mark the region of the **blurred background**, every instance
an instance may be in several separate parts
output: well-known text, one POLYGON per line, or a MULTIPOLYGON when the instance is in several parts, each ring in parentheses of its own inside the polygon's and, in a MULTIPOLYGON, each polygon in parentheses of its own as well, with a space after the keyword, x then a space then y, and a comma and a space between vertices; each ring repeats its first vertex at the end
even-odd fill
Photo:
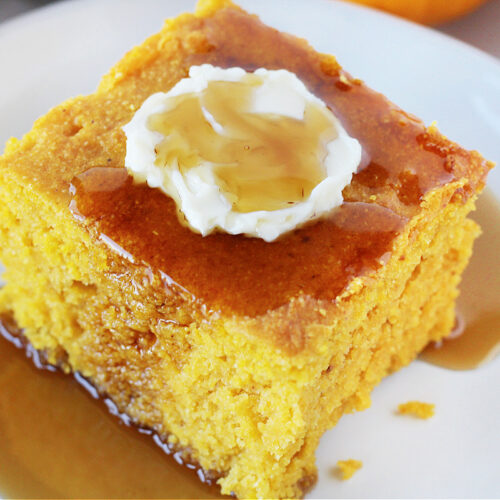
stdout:
MULTIPOLYGON (((500 59, 500 0, 359 0, 350 0, 362 4, 382 9, 423 24, 431 25, 436 29, 479 48, 500 59)), ((53 0, 0 0, 0 23, 33 9, 56 2, 53 0)), ((271 0, 273 1, 286 3, 286 0, 271 0)), ((57 0, 60 2, 69 0, 57 0)))

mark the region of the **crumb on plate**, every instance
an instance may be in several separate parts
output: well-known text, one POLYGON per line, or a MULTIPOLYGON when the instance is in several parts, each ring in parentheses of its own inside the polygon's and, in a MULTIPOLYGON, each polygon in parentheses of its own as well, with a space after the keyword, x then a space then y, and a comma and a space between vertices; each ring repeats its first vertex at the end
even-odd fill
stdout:
POLYGON ((417 401, 408 401, 410 402, 403 403, 398 406, 398 413, 402 415, 410 415, 422 419, 427 419, 433 416, 435 412, 435 406, 434 404, 417 401))
POLYGON ((357 460, 353 459, 346 460, 340 460, 337 462, 337 466, 340 473, 341 480, 346 480, 351 478, 355 472, 361 468, 363 464, 362 461, 357 460))

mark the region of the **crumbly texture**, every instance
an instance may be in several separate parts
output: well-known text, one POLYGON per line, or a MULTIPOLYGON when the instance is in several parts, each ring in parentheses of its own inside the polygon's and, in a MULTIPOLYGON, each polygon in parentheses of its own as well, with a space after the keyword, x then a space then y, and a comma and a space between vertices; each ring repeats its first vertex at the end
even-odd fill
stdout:
MULTIPOLYGON (((395 112, 402 135, 413 127, 422 127, 424 145, 446 158, 450 175, 444 183, 428 169, 418 179, 426 189, 420 198, 397 190, 402 183, 416 185, 410 173, 381 186, 379 166, 370 174, 371 184, 360 176, 344 191, 344 199, 379 205, 395 212, 405 223, 393 234, 376 268, 355 267, 342 283, 333 276, 324 286, 312 288, 315 276, 303 274, 310 261, 289 261, 279 281, 273 269, 292 255, 296 236, 291 235, 290 251, 275 255, 270 281, 237 253, 251 244, 256 259, 276 251, 236 237, 219 236, 210 240, 184 233, 173 225, 164 233, 166 246, 188 241, 179 257, 162 270, 153 252, 141 254, 127 236, 113 247, 103 235, 101 221, 74 217, 70 185, 75 177, 91 167, 107 165, 123 166, 125 139, 122 128, 150 92, 168 89, 185 74, 186 54, 206 57, 213 48, 203 30, 203 20, 231 14, 251 24, 258 21, 223 1, 204 0, 195 13, 167 21, 164 29, 127 55, 103 80, 96 94, 70 100, 41 117, 22 140, 11 139, 0 162, 0 258, 6 267, 6 285, 0 293, 0 311, 13 316, 33 346, 45 352, 50 361, 85 376, 138 424, 154 429, 206 470, 218 475, 222 492, 240 497, 300 497, 315 481, 314 452, 322 434, 344 414, 369 407, 371 390, 386 375, 409 363, 429 341, 438 341, 449 333, 454 323, 454 303, 460 278, 480 229, 467 218, 489 167, 477 153, 467 153, 432 130, 427 130, 393 107, 388 115, 377 114, 384 124, 395 112), (210 246, 218 244, 227 260, 218 266, 210 246)), ((273 32, 281 44, 261 50, 234 35, 228 48, 264 60, 275 50, 299 46, 325 73, 338 75, 339 67, 333 58, 317 54, 302 41, 273 32)), ((384 143, 396 155, 395 160, 418 170, 411 147, 395 133, 392 144, 384 143)), ((341 73, 338 85, 353 85, 337 103, 340 110, 362 86, 341 73)), ((383 125, 372 124, 369 112, 359 134, 373 132, 372 144, 377 145, 383 125)), ((365 95, 360 103, 385 101, 377 94, 365 95)), ((340 249, 318 244, 322 251, 308 260, 340 249)), ((321 269, 323 276, 337 265, 335 259, 321 269)), ((323 226, 308 228, 310 238, 323 226)), ((154 236, 141 243, 147 248, 154 236)))
POLYGON ((428 419, 434 416, 435 410, 435 404, 427 403, 419 401, 410 401, 405 403, 398 405, 398 413, 402 415, 408 415, 416 417, 422 419, 428 419))
POLYGON ((340 460, 337 462, 337 466, 340 471, 342 480, 346 480, 351 478, 355 472, 359 470, 363 465, 362 461, 357 460, 353 459, 346 460, 340 460))

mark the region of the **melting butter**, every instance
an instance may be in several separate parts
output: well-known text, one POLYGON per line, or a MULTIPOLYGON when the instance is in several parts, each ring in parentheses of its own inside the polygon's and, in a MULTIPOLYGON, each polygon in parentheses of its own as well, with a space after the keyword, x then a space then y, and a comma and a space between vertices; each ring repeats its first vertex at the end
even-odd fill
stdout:
POLYGON ((158 187, 175 200, 182 219, 194 230, 204 235, 218 229, 233 234, 245 234, 271 241, 283 233, 324 214, 342 203, 342 190, 349 182, 361 159, 361 148, 358 141, 349 137, 337 119, 324 103, 309 92, 296 76, 285 70, 259 70, 250 74, 239 68, 223 69, 205 65, 191 68, 189 78, 181 80, 170 92, 151 95, 124 130, 127 135, 126 165, 137 180, 147 182, 152 187, 158 187))
POLYGON ((315 186, 325 179, 327 175, 324 163, 327 153, 326 145, 337 137, 336 128, 329 115, 327 109, 311 103, 306 104, 303 120, 272 113, 252 113, 252 99, 255 86, 263 83, 253 75, 246 75, 240 82, 208 82, 206 89, 200 94, 192 93, 174 97, 172 109, 152 116, 148 124, 152 130, 159 132, 165 137, 157 147, 156 165, 166 167, 176 164, 182 174, 203 163, 210 163, 217 183, 230 201, 235 212, 245 213, 261 210, 271 211, 284 208, 308 198, 315 186))

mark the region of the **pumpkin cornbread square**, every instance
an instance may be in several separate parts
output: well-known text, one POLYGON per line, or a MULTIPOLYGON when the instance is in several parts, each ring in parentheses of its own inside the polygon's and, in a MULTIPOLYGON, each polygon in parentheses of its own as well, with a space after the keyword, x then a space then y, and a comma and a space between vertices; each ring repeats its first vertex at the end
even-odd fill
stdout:
POLYGON ((22 141, 11 140, 0 162, 1 209, 1 259, 7 268, 1 299, 2 310, 13 315, 32 345, 68 371, 79 371, 140 425, 150 427, 220 478, 221 491, 244 497, 296 497, 315 480, 314 452, 321 434, 345 412, 368 407, 370 390, 384 375, 410 362, 429 340, 439 340, 450 331, 454 318, 453 306, 460 274, 468 260, 478 227, 466 217, 490 167, 477 153, 466 152, 342 71, 333 57, 315 53, 305 42, 272 30, 228 2, 200 2, 196 13, 168 21, 164 29, 128 54, 103 80, 96 94, 67 101, 40 119, 22 141), (126 142, 122 129, 149 94, 170 89, 193 65, 204 63, 225 67, 289 69, 336 112, 351 135, 360 141, 368 158, 344 192, 344 204, 328 218, 294 232, 273 243, 223 233, 202 238, 179 224, 173 202, 157 190, 132 182, 123 168, 126 142))

